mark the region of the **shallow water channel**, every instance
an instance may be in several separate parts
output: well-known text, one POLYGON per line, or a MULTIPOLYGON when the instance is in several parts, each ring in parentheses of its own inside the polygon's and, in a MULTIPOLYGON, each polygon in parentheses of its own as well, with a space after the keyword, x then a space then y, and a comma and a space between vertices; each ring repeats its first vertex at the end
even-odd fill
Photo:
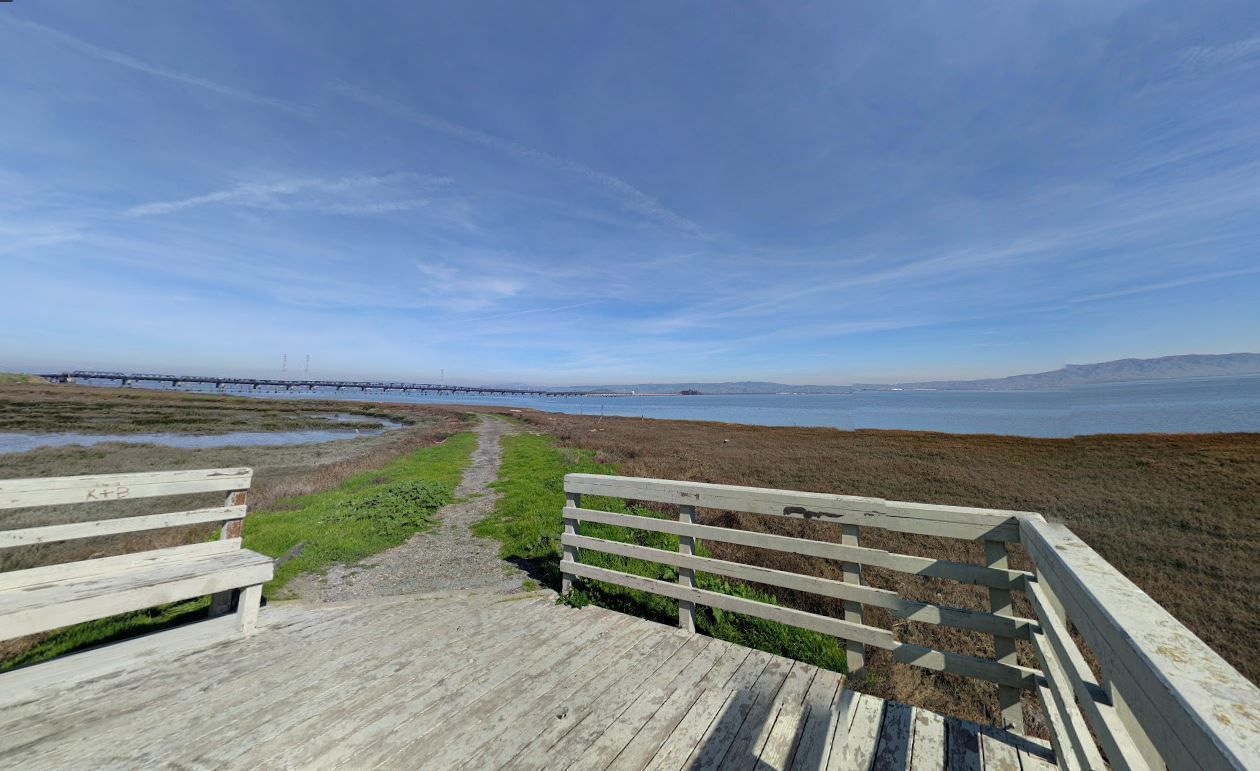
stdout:
POLYGON ((42 447, 85 446, 108 443, 153 444, 185 449, 194 449, 236 446, 277 446, 310 444, 380 435, 384 432, 401 428, 403 424, 381 419, 365 420, 362 416, 346 414, 321 416, 329 421, 330 428, 287 431, 246 431, 215 434, 145 433, 109 434, 75 432, 37 433, 0 433, 0 454, 24 452, 42 447), (370 428, 359 428, 356 424, 381 426, 370 428))

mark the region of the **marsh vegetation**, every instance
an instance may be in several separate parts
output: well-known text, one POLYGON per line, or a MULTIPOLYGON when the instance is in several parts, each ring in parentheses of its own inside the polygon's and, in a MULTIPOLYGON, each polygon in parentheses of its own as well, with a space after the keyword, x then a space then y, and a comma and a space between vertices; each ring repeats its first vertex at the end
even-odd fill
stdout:
POLYGON ((78 387, 38 382, 14 380, 6 383, 0 403, 0 433, 43 433, 67 431, 107 434, 156 433, 219 434, 248 431, 253 432, 291 431, 329 428, 332 414, 346 414, 354 417, 357 428, 382 428, 386 421, 410 422, 406 410, 377 409, 374 405, 337 403, 320 400, 264 400, 239 396, 204 395, 171 391, 78 387))

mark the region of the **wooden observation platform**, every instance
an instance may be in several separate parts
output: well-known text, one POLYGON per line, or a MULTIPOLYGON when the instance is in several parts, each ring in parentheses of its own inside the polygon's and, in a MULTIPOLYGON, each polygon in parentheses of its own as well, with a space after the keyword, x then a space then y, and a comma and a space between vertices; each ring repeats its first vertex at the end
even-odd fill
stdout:
POLYGON ((271 575, 238 540, 249 469, 0 481, 0 509, 111 498, 227 492, 227 507, 0 532, 0 547, 174 524, 227 520, 219 542, 0 573, 0 629, 19 633, 200 594, 218 594, 220 617, 0 674, 0 769, 90 768, 775 769, 1156 769, 1260 768, 1260 691, 1071 532, 1032 513, 896 502, 872 498, 608 476, 570 475, 565 479, 562 579, 599 581, 663 595, 678 601, 679 626, 668 626, 597 607, 568 608, 549 591, 408 596, 334 605, 277 604, 257 610, 257 587, 271 575), (899 663, 960 674, 977 688, 994 688, 1008 731, 987 728, 848 689, 843 675, 695 633, 695 606, 711 605, 844 639, 852 667, 870 646, 886 650, 899 663), (863 564, 975 584, 989 589, 991 613, 908 600, 862 582, 863 564), (995 640, 992 660, 917 646, 862 620, 866 604, 884 608, 897 618, 989 633, 995 640), (973 565, 888 552, 858 545, 864 527, 985 542, 986 565, 973 565), (833 559, 844 565, 842 582, 714 559, 696 548, 706 539, 833 559), (836 597, 846 602, 840 619, 701 589, 698 572, 836 597), (698 524, 697 508, 810 519, 841 526, 840 542, 818 541, 698 524), (677 551, 593 537, 589 522, 676 535, 677 551), (587 559, 593 553, 675 566, 676 582, 642 577, 587 559), (1019 694, 1036 690, 1050 741, 1024 736, 1019 694), (615 499, 674 504, 677 518, 610 512, 594 506, 615 499), (1036 569, 1012 570, 1004 557, 1012 545, 1020 545, 1036 569), (1036 618, 1015 616, 1010 593, 1024 593, 1036 618), (1036 657, 1017 658, 1016 640, 1036 657))

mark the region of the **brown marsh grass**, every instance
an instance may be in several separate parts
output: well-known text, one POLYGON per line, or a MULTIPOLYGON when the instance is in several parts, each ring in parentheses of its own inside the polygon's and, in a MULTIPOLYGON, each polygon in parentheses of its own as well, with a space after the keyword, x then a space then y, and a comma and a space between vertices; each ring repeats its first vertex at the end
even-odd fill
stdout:
POLYGON ((405 420, 406 409, 382 410, 370 403, 305 399, 271 400, 221 394, 204 394, 131 388, 107 388, 53 384, 40 380, 36 382, 0 383, 0 432, 53 432, 70 430, 87 433, 183 433, 214 434, 238 431, 279 431, 328 428, 328 423, 318 415, 331 412, 353 413, 362 416, 365 425, 389 413, 405 420))

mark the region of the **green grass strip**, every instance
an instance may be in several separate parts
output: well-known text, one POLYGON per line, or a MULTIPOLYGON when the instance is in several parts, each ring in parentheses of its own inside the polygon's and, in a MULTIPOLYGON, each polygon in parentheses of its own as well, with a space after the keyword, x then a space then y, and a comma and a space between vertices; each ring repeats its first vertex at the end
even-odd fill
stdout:
MULTIPOLYGON (((515 561, 529 561, 550 587, 559 589, 560 535, 562 531, 561 510, 564 504, 563 477, 566 473, 616 473, 615 467, 597 463, 590 452, 557 447, 553 437, 522 434, 503 438, 503 463, 496 487, 501 494, 493 513, 474 528, 474 533, 501 541, 501 557, 515 561)), ((832 637, 758 618, 701 606, 697 611, 697 630, 721 639, 841 672, 846 671, 843 643, 832 637)), ((677 602, 668 598, 595 581, 579 580, 568 602, 579 605, 589 603, 669 624, 677 624, 677 602)), ((676 567, 583 550, 579 559, 584 563, 671 582, 678 580, 676 567)), ((580 527, 583 535, 674 551, 679 548, 676 536, 584 522, 580 527)), ((774 604, 774 597, 720 577, 701 573, 697 575, 697 585, 703 589, 774 604)), ((660 513, 642 509, 628 509, 623 500, 584 496, 584 507, 660 518, 660 513)), ((702 543, 696 553, 707 555, 702 543)))
POLYGON ((440 445, 424 448, 395 461, 379 471, 366 472, 350 478, 333 490, 279 501, 273 511, 250 513, 245 521, 244 547, 279 559, 301 544, 301 552, 277 569, 275 579, 264 587, 265 596, 279 598, 285 585, 299 574, 321 572, 338 563, 353 564, 406 541, 411 535, 432 528, 432 517, 440 507, 453 501, 453 493, 471 459, 477 436, 470 432, 454 435, 440 445))

